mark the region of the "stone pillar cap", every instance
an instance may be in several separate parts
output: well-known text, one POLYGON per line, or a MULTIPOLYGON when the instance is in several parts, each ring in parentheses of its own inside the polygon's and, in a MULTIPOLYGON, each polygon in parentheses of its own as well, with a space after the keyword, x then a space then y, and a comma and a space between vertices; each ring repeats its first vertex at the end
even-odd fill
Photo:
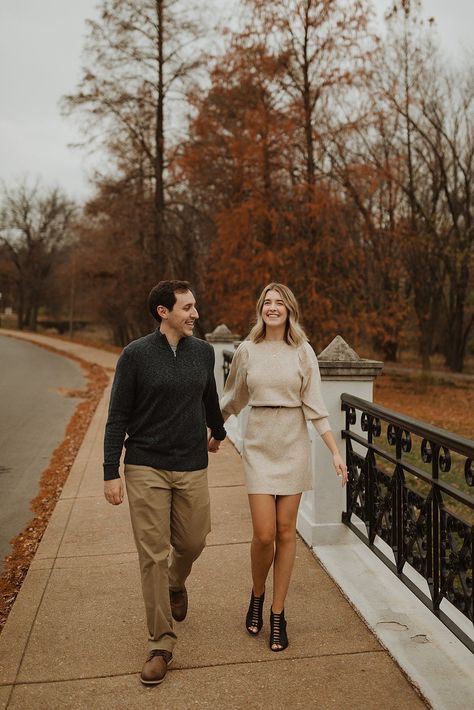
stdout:
POLYGON ((239 335, 232 333, 228 327, 224 324, 219 324, 212 332, 205 335, 206 340, 209 342, 215 342, 232 343, 237 340, 239 340, 239 335))
POLYGON ((359 355, 354 351, 340 335, 337 335, 331 342, 318 356, 318 360, 322 360, 342 362, 355 361, 360 361, 361 359, 359 355))
POLYGON ((383 368, 383 362, 361 358, 346 342, 341 336, 337 335, 331 342, 318 356, 318 360, 322 379, 349 379, 360 380, 375 379, 381 372, 383 368))

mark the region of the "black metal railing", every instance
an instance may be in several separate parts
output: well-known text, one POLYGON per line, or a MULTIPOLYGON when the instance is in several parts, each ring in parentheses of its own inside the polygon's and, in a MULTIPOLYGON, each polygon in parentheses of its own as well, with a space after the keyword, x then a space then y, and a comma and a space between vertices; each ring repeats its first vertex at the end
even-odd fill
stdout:
POLYGON ((229 374, 231 364, 233 357, 234 351, 224 350, 223 353, 223 361, 224 381, 224 385, 226 382, 227 378, 229 374))
POLYGON ((347 510, 341 518, 399 578, 470 650, 474 651, 473 641, 453 618, 449 604, 474 622, 473 597, 474 500, 472 493, 474 482, 474 441, 463 438, 351 395, 343 394, 340 399, 347 418, 342 435, 346 442, 346 457, 349 473, 347 492, 347 510), (428 592, 423 591, 408 568, 412 568, 426 580, 428 592), (377 538, 383 540, 391 549, 393 557, 378 544, 377 538))

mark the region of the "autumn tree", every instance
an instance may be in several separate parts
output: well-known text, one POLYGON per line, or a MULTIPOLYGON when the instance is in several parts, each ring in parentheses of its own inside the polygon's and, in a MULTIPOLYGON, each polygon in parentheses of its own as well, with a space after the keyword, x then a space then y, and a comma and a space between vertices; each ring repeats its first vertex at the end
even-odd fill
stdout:
POLYGON ((30 185, 24 180, 12 189, 4 189, 0 209, 0 243, 14 267, 15 278, 18 297, 18 326, 21 330, 25 326, 36 331, 39 310, 44 304, 49 279, 60 258, 62 251, 71 239, 76 207, 59 188, 48 188, 40 184, 30 185))
POLYGON ((302 160, 303 181, 309 186, 313 186, 321 172, 320 162, 323 156, 318 148, 323 124, 327 123, 327 116, 357 84, 364 81, 372 48, 370 31, 371 9, 370 3, 365 0, 355 0, 349 3, 338 0, 245 0, 253 12, 254 22, 267 37, 267 49, 284 71, 280 72, 280 83, 287 96, 288 103, 294 115, 295 125, 301 126, 298 147, 302 160))
POLYGON ((10 257, 10 251, 3 242, 0 242, 0 313, 4 312, 6 308, 16 310, 17 291, 16 284, 16 269, 10 257))
POLYGON ((435 86, 423 94, 420 104, 420 120, 414 121, 414 129, 419 135, 425 147, 424 154, 430 179, 433 209, 429 215, 430 225, 438 240, 437 247, 444 269, 444 287, 442 293, 444 318, 441 327, 437 328, 439 341, 445 354, 447 364, 452 371, 462 371, 468 342, 474 325, 474 215, 473 194, 474 172, 474 89, 472 68, 465 72, 441 71, 437 73, 438 80, 435 86))
POLYGON ((448 331, 450 335, 448 362, 453 369, 461 369, 468 335, 473 322, 466 313, 472 255, 472 208, 471 204, 472 156, 472 88, 468 81, 459 81, 455 89, 435 44, 431 22, 426 25, 421 16, 421 2, 394 2, 388 17, 388 35, 382 60, 376 70, 375 102, 374 111, 392 124, 392 130, 379 133, 384 147, 382 152, 373 150, 373 143, 367 152, 368 161, 392 185, 396 185, 402 196, 395 213, 396 228, 393 236, 400 245, 406 278, 418 324, 420 356, 423 368, 430 367, 430 357, 441 335, 444 308, 450 309, 448 331))
POLYGON ((358 301, 350 287, 358 277, 356 269, 357 233, 345 228, 354 221, 350 206, 344 206, 327 180, 314 187, 310 204, 305 189, 295 178, 295 127, 279 82, 281 68, 267 52, 264 44, 254 43, 255 34, 235 37, 225 56, 212 72, 210 90, 203 96, 195 98, 196 116, 190 127, 190 138, 183 151, 183 175, 187 180, 194 204, 207 213, 214 225, 215 235, 208 262, 208 282, 212 309, 218 320, 224 319, 243 334, 248 328, 256 296, 264 283, 274 279, 290 282, 303 303, 307 329, 322 345, 344 321, 346 338, 352 336, 359 321, 348 316, 347 306, 352 314, 358 301), (315 244, 306 230, 309 216, 312 233, 319 236, 315 244))
POLYGON ((207 300, 218 320, 225 318, 225 307, 237 312, 239 299, 245 298, 245 305, 241 302, 241 319, 235 326, 242 330, 248 326, 249 313, 260 281, 268 277, 270 263, 275 264, 273 256, 281 246, 281 231, 277 222, 277 209, 285 194, 281 189, 284 182, 282 157, 288 140, 283 117, 278 115, 278 102, 269 90, 273 69, 266 64, 270 61, 263 47, 250 44, 242 37, 234 37, 224 57, 220 58, 211 74, 209 91, 194 93, 191 98, 196 113, 190 125, 190 138, 183 147, 180 163, 182 183, 186 182, 190 193, 190 202, 208 219, 207 232, 210 241, 214 240, 209 253, 207 300), (244 273, 250 262, 253 270, 244 273))
POLYGON ((199 65, 200 57, 196 44, 198 34, 192 14, 181 0, 102 0, 99 7, 99 20, 88 20, 89 31, 85 51, 86 64, 77 94, 64 98, 65 111, 80 110, 85 120, 83 126, 90 144, 105 148, 112 160, 113 167, 120 172, 119 180, 114 176, 111 182, 126 185, 128 195, 132 186, 135 201, 149 217, 137 225, 148 264, 163 277, 177 276, 179 249, 169 217, 167 174, 173 154, 169 147, 173 103, 183 91, 186 80, 199 65))
MULTIPOLYGON (((146 300, 150 287, 150 275, 141 237, 148 226, 146 214, 142 214, 143 198, 136 199, 133 183, 127 186, 121 184, 117 185, 107 180, 99 186, 94 197, 88 201, 77 229, 77 240, 74 253, 71 257, 75 259, 76 281, 82 285, 81 299, 87 311, 94 314, 98 321, 106 325, 111 333, 115 344, 123 346, 150 330, 152 319, 147 314, 146 300)), ((155 275, 156 281, 161 277, 155 275)))
MULTIPOLYGON (((245 3, 252 13, 247 29, 233 36, 233 41, 211 76, 211 89, 197 106, 198 116, 191 126, 191 138, 185 152, 193 191, 213 195, 216 238, 210 252, 209 270, 216 275, 214 293, 220 296, 213 307, 219 309, 219 301, 227 305, 227 310, 237 314, 239 298, 242 305, 235 326, 244 331, 256 293, 266 281, 276 278, 291 282, 301 299, 308 327, 315 337, 328 337, 343 322, 347 337, 353 336, 359 322, 341 314, 348 309, 352 314, 360 300, 353 292, 361 286, 362 278, 354 268, 357 262, 358 236, 354 229, 351 234, 344 223, 353 224, 351 205, 341 205, 340 197, 327 175, 322 132, 328 129, 330 108, 342 100, 342 94, 351 93, 363 74, 371 48, 368 26, 370 16, 367 3, 359 2, 349 7, 339 2, 252 2, 245 3), (219 276, 225 272, 224 286, 219 284, 219 276)), ((333 120, 329 130, 333 130, 338 120, 333 120)))
POLYGON ((379 97, 377 82, 373 76, 367 81, 366 90, 352 107, 352 114, 357 116, 357 120, 350 120, 349 116, 344 124, 325 141, 326 158, 329 164, 328 173, 340 187, 346 201, 353 205, 353 227, 359 241, 359 261, 355 267, 363 279, 363 293, 358 297, 363 302, 356 316, 362 323, 367 342, 387 360, 396 360, 400 349, 403 330, 408 318, 413 315, 409 297, 408 280, 405 267, 406 245, 401 233, 402 229, 405 197, 402 187, 405 175, 405 166, 393 144, 393 137, 400 132, 401 116, 386 107, 379 97))

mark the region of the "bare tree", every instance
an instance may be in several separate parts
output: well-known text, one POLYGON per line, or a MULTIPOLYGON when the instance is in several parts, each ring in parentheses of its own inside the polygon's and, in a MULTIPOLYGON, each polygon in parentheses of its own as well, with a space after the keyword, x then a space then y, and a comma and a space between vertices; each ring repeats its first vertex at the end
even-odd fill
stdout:
POLYGON ((422 96, 420 108, 421 120, 412 122, 414 129, 423 141, 432 190, 432 201, 436 208, 432 213, 430 220, 438 237, 438 251, 442 259, 445 276, 443 295, 445 318, 439 338, 445 354, 447 365, 454 371, 462 371, 467 345, 474 323, 474 304, 472 298, 472 290, 474 286, 474 206, 473 202, 474 172, 474 98, 473 67, 468 66, 465 72, 452 73, 448 71, 439 72, 436 86, 422 96))
POLYGON ((473 324, 472 306, 469 314, 468 293, 472 284, 473 236, 472 191, 474 138, 473 133, 473 97, 472 68, 453 77, 439 53, 430 28, 423 25, 420 15, 421 2, 395 2, 388 19, 391 28, 385 61, 385 74, 382 80, 381 105, 399 117, 399 129, 392 134, 389 173, 403 191, 404 205, 397 215, 403 238, 404 260, 413 296, 413 302, 419 325, 419 348, 423 367, 428 368, 435 344, 440 342, 444 344, 448 365, 455 370, 462 369, 468 337, 473 324), (442 327, 446 328, 447 337, 443 336, 442 327))
POLYGON ((13 190, 4 189, 0 209, 0 242, 15 268, 15 277, 18 294, 18 328, 26 326, 33 330, 37 328, 38 312, 42 305, 49 278, 63 248, 70 238, 76 207, 58 188, 47 189, 39 184, 29 186, 25 179, 13 190))
POLYGON ((274 54, 284 71, 280 73, 280 83, 301 126, 301 137, 298 148, 302 159, 304 174, 303 179, 308 186, 313 186, 322 167, 319 163, 323 154, 317 149, 321 139, 321 115, 325 125, 329 113, 336 108, 335 98, 340 104, 343 93, 348 93, 361 79, 365 80, 369 59, 373 46, 370 30, 371 10, 367 0, 354 0, 349 3, 336 0, 246 0, 246 4, 251 7, 258 23, 267 34, 268 51, 274 54))
POLYGON ((89 139, 93 144, 99 142, 107 149, 114 163, 128 184, 135 183, 144 206, 151 206, 151 228, 143 232, 143 247, 150 263, 159 264, 161 274, 171 277, 176 275, 177 250, 167 217, 167 176, 171 153, 166 144, 169 134, 174 100, 184 92, 186 79, 200 66, 201 58, 196 45, 199 34, 195 23, 185 3, 179 0, 101 0, 99 21, 88 20, 89 33, 85 50, 87 64, 77 93, 64 98, 65 111, 83 109, 87 118, 84 128, 89 139))

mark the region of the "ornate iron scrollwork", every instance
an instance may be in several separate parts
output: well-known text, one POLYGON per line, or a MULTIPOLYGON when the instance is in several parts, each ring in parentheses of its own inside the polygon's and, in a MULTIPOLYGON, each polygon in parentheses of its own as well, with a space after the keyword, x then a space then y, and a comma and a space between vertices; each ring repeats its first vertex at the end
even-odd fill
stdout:
POLYGON ((362 457, 351 450, 347 461, 349 473, 349 481, 348 485, 349 495, 349 499, 347 513, 357 515, 361 520, 365 520, 365 480, 364 471, 366 463, 362 457))
POLYGON ((370 430, 373 437, 377 437, 381 435, 381 423, 379 418, 373 417, 365 412, 363 412, 361 418, 361 427, 362 431, 367 432, 370 430))
POLYGON ((379 437, 381 434, 381 422, 379 418, 374 418, 372 424, 372 434, 374 438, 379 437))
POLYGON ((348 410, 348 417, 349 425, 355 425, 357 420, 356 412, 355 408, 351 407, 348 410))
POLYGON ((472 487, 473 485, 474 487, 474 463, 472 459, 468 458, 465 463, 464 471, 465 479, 468 485, 472 487))
POLYGON ((471 530, 470 526, 442 507, 441 512, 441 533, 440 538, 442 594, 469 619, 473 620, 472 611, 472 567, 471 530))
POLYGON ((424 438, 421 445, 421 457, 423 462, 428 464, 431 463, 433 455, 432 446, 431 442, 424 438))
POLYGON ((369 419, 370 421, 369 415, 365 412, 363 412, 361 416, 361 427, 362 431, 367 432, 369 428, 369 419))
POLYGON ((389 545, 393 548, 394 544, 393 535, 392 505, 395 494, 396 475, 395 471, 391 474, 377 466, 374 471, 373 492, 373 497, 375 517, 375 525, 376 533, 389 545))
POLYGON ((365 440, 352 431, 346 432, 346 452, 350 478, 347 488, 346 511, 342 515, 343 522, 372 549, 378 537, 391 547, 393 554, 387 554, 381 546, 376 550, 377 556, 398 573, 403 582, 403 569, 409 566, 424 577, 428 586, 427 592, 409 585, 412 592, 418 597, 473 651, 474 645, 455 618, 449 602, 468 618, 473 619, 473 564, 474 548, 471 493, 474 486, 474 447, 464 439, 448 432, 441 433, 429 424, 405 418, 400 414, 348 395, 343 401, 347 421, 356 417, 366 435, 365 440), (450 471, 455 481, 447 485, 444 474, 450 471), (383 433, 387 444, 374 440, 383 433), (352 441, 357 441, 357 451, 353 452, 352 441), (467 485, 462 480, 463 472, 467 485))
POLYGON ((407 453, 411 451, 412 447, 412 443, 410 431, 404 430, 402 431, 401 440, 401 445, 402 451, 407 453))
POLYGON ((394 446, 396 445, 397 437, 397 429, 395 425, 393 424, 389 424, 387 430, 387 441, 389 445, 394 446))
POLYGON ((450 471, 451 467, 451 459, 450 450, 445 447, 441 447, 439 455, 439 467, 441 471, 445 473, 450 471))
POLYGON ((430 559, 428 553, 428 531, 431 525, 431 503, 432 495, 425 497, 414 491, 406 486, 403 486, 403 540, 404 556, 407 562, 416 570, 426 578, 430 575, 430 559))
POLYGON ((233 353, 229 351, 224 351, 223 354, 223 361, 224 381, 224 385, 226 382, 229 374, 232 361, 233 357, 233 353))

